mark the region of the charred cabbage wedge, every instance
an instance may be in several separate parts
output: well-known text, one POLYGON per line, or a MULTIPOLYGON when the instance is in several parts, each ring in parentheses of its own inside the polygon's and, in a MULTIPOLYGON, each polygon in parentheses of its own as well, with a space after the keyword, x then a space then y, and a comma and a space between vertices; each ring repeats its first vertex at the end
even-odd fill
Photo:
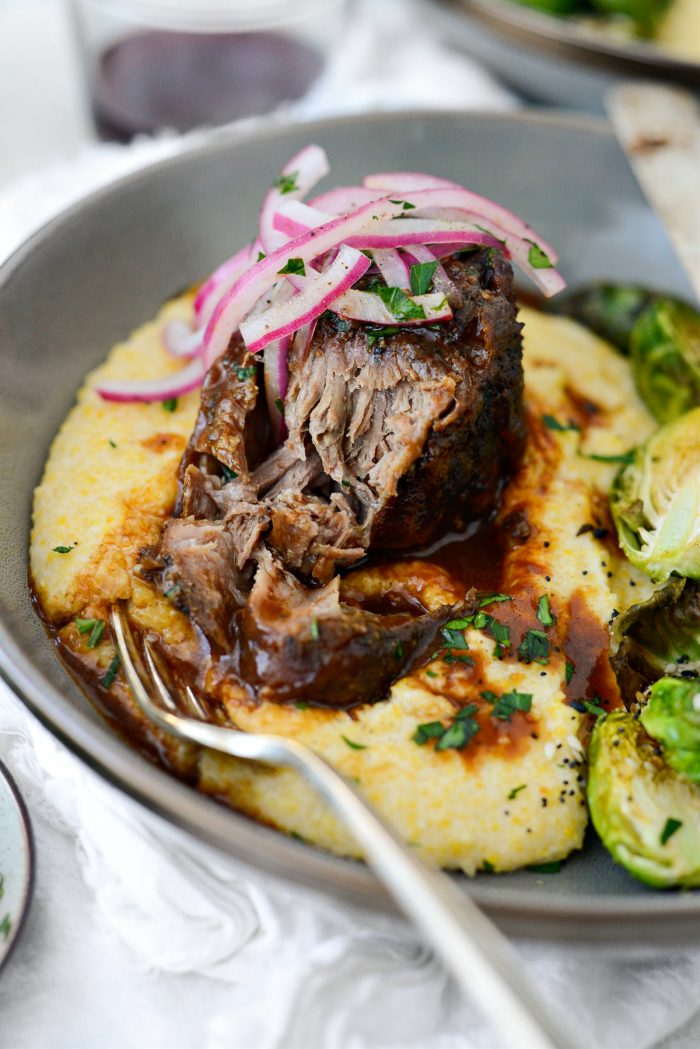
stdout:
POLYGON ((611 631, 610 662, 615 672, 623 697, 628 704, 634 703, 639 694, 664 676, 700 673, 700 586, 692 580, 678 578, 672 580, 653 594, 647 601, 632 606, 614 619, 611 631))
POLYGON ((656 581, 667 581, 672 574, 700 579, 700 407, 661 428, 644 444, 635 450, 632 461, 621 469, 614 481, 610 495, 610 505, 620 544, 629 560, 656 581))
POLYGON ((660 756, 659 749, 636 716, 626 711, 617 711, 598 719, 593 731, 589 751, 588 803, 594 826, 611 856, 635 877, 651 886, 659 888, 700 886, 700 789, 675 772, 660 756))
POLYGON ((647 703, 641 711, 640 720, 647 731, 661 746, 664 760, 675 771, 694 783, 700 783, 700 680, 663 677, 652 686, 647 703))

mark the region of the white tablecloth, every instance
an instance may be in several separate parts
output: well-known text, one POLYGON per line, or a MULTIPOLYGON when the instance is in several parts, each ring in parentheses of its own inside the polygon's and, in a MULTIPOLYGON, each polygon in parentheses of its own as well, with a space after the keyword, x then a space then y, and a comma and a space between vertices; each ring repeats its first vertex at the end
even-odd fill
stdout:
MULTIPOLYGON (((364 912, 224 858, 167 825, 106 785, 44 731, 0 684, 0 755, 12 768, 28 802, 36 837, 37 881, 30 917, 10 962, 0 977, 0 1049, 122 1049, 187 1049, 206 1046, 215 1049, 335 1049, 339 1047, 491 1047, 493 1039, 429 953, 401 920, 364 912)), ((590 1047, 642 1049, 663 1042, 665 1049, 689 1049, 699 1044, 700 951, 678 951, 643 960, 539 944, 521 944, 523 960, 550 1001, 557 1002, 590 1047)), ((421 33, 409 6, 369 0, 362 18, 383 23, 383 31, 350 39, 325 83, 297 111, 303 116, 354 109, 407 105, 508 106, 512 101, 483 74, 421 33), (380 43, 391 33, 390 54, 380 43)), ((175 138, 128 147, 81 145, 77 135, 74 159, 7 185, 0 199, 0 260, 36 225, 89 189, 153 157, 180 148, 175 138)))

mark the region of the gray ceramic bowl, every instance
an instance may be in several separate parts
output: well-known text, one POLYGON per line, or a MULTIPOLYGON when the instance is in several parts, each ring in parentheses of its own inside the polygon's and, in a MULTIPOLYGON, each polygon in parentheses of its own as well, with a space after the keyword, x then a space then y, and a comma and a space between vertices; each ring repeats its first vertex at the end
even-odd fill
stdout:
POLYGON ((597 29, 579 25, 575 21, 532 10, 512 0, 436 0, 429 0, 451 41, 491 69, 508 85, 532 101, 602 113, 605 93, 622 80, 641 77, 675 82, 700 92, 700 63, 677 57, 650 42, 616 39, 597 29))
MULTIPOLYGON (((336 183, 353 182, 369 170, 422 168, 467 183, 523 214, 561 249, 563 273, 573 282, 602 277, 639 281, 688 295, 689 291, 660 225, 646 206, 622 155, 606 128, 590 120, 528 115, 505 117, 438 113, 387 115, 272 129, 251 138, 222 132, 204 145, 128 177, 80 203, 37 233, 0 270, 0 530, 0 666, 3 676, 51 731, 92 767, 150 808, 228 852, 287 876, 373 905, 388 906, 387 897, 364 865, 332 857, 262 826, 199 795, 143 759, 105 725, 59 663, 31 604, 26 571, 32 491, 40 476, 51 439, 70 406, 85 373, 103 358, 111 345, 153 315, 164 297, 202 276, 250 235, 262 194, 284 160, 309 140, 319 142, 329 153, 336 183)), ((693 940, 700 934, 700 894, 655 893, 632 881, 593 840, 555 876, 524 872, 460 882, 508 930, 544 937, 638 943, 693 940)))

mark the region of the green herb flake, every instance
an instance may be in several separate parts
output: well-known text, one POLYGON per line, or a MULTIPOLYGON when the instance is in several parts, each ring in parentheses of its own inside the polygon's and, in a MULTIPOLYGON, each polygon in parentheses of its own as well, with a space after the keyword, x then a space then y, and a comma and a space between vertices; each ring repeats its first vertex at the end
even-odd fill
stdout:
POLYGON ((683 823, 675 818, 668 818, 660 835, 660 844, 665 845, 672 836, 682 827, 683 823))
POLYGON ((5 880, 4 875, 0 872, 0 900, 3 898, 5 889, 5 880))
POLYGON ((405 200, 394 200, 390 198, 390 202, 396 204, 396 205, 401 204, 404 211, 409 210, 414 210, 417 206, 405 200))
POLYGON ((393 651, 393 655, 396 660, 402 660, 404 657, 404 649, 403 644, 400 640, 394 647, 393 651))
POLYGON ((257 260, 255 261, 259 262, 266 258, 266 253, 261 250, 258 251, 257 260))
POLYGON ((291 831, 290 836, 295 840, 301 843, 306 844, 308 840, 296 831, 291 831))
POLYGON ((377 342, 387 337, 398 333, 400 328, 392 326, 376 327, 367 329, 365 333, 367 345, 367 349, 371 352, 377 342))
POLYGON ((297 189, 297 179, 299 172, 295 171, 288 174, 282 174, 277 178, 273 184, 273 188, 277 188, 282 195, 290 193, 297 189))
POLYGON ((567 660, 565 664, 565 681, 567 685, 571 682, 573 676, 575 671, 575 667, 573 663, 567 660))
POLYGON ((562 864, 560 860, 529 866, 527 869, 535 873, 542 874, 555 874, 560 872, 562 864))
POLYGON ((608 712, 600 705, 599 701, 600 697, 596 696, 594 700, 583 700, 582 704, 587 712, 596 716, 597 717, 603 716, 608 712))
POLYGON ((398 320, 404 320, 425 319, 425 312, 422 306, 416 303, 399 288, 378 286, 374 291, 378 295, 392 315, 398 320))
POLYGON ((513 788, 512 788, 507 797, 507 800, 512 800, 516 798, 520 792, 526 789, 527 784, 522 784, 518 786, 513 788))
POLYGON ((108 442, 110 446, 114 449, 115 449, 118 447, 116 443, 111 439, 108 439, 108 442))
POLYGON ((176 410, 178 405, 178 398, 170 398, 162 401, 162 406, 165 411, 173 414, 176 410))
POLYGON ((238 475, 237 472, 228 467, 224 465, 222 467, 222 471, 224 478, 227 483, 237 479, 238 475))
POLYGON ((469 646, 461 630, 452 628, 446 626, 441 629, 441 635, 443 639, 443 647, 450 649, 468 650, 469 646))
POLYGON ((318 641, 320 637, 320 632, 319 625, 317 617, 313 617, 311 621, 311 625, 310 630, 313 640, 318 641))
POLYGON ((547 255, 540 246, 530 240, 530 248, 528 254, 528 262, 533 269, 544 269, 553 268, 553 264, 547 255))
POLYGON ((461 663, 472 666, 474 665, 474 660, 469 654, 461 652, 460 653, 456 653, 450 650, 442 658, 444 663, 451 665, 457 663, 461 663))
POLYGON ((499 593, 494 593, 490 594, 481 594, 478 598, 480 609, 494 603, 500 603, 513 600, 510 595, 499 593))
POLYGON ((515 711, 530 712, 532 704, 532 694, 522 693, 515 690, 504 693, 499 697, 491 691, 485 691, 481 693, 482 698, 493 704, 492 714, 495 718, 510 722, 515 711))
POLYGON ((438 264, 437 260, 430 262, 416 263, 410 266, 410 286, 412 294, 416 296, 426 294, 430 287, 438 264))
POLYGON ((435 745, 436 752, 448 749, 463 749, 479 731, 479 725, 473 716, 479 708, 474 704, 468 704, 458 712, 452 724, 445 731, 435 745))
POLYGON ((521 660, 526 663, 530 663, 535 662, 545 666, 548 662, 551 648, 550 642, 543 631, 530 629, 526 634, 518 649, 518 655, 521 660))
POLYGON ((542 417, 542 421, 547 428, 555 432, 580 431, 580 427, 571 421, 566 424, 561 423, 553 416, 549 414, 544 414, 542 417))
POLYGON ((89 619, 84 619, 77 617, 74 621, 79 634, 84 635, 82 634, 90 633, 98 622, 98 620, 93 618, 89 619))
POLYGON ((603 463, 628 465, 633 462, 635 453, 633 449, 625 453, 605 455, 601 454, 584 454, 584 458, 594 461, 603 463))
POLYGON ((426 676, 430 677, 431 678, 436 678, 439 676, 436 672, 426 668, 425 672, 426 676))
POLYGON ((95 620, 86 645, 88 649, 94 649, 98 645, 102 638, 106 625, 103 620, 95 620))
POLYGON ((240 381, 245 381, 256 376, 256 369, 255 365, 241 366, 243 365, 235 365, 234 371, 236 378, 240 381))
POLYGON ((355 750, 362 750, 367 749, 367 746, 356 742, 351 740, 347 737, 341 733, 341 737, 348 747, 355 750))
POLYGON ((120 665, 120 658, 118 654, 114 656, 101 680, 101 684, 105 689, 109 689, 116 678, 120 665))
POLYGON ((556 617, 551 612, 549 604, 549 598, 547 594, 543 594, 540 598, 538 602, 536 615, 541 624, 547 629, 553 626, 556 622, 556 617))
POLYGON ((73 550, 76 544, 66 546, 64 545, 60 545, 53 548, 53 552, 60 554, 67 554, 73 550))
POLYGON ((276 406, 280 412, 280 413, 284 414, 284 405, 282 399, 278 397, 275 401, 276 406))
POLYGON ((438 739, 445 733, 445 727, 442 722, 438 721, 425 723, 418 726, 413 734, 412 739, 417 745, 423 745, 431 739, 438 739))
POLYGON ((166 598, 171 598, 177 594, 180 588, 178 583, 176 583, 163 592, 166 598))
POLYGON ((495 869, 494 865, 488 860, 483 860, 480 870, 486 873, 494 873, 495 869))
POLYGON ((298 710, 305 710, 309 709, 309 703, 303 700, 295 701, 295 708, 298 710))
POLYGON ((473 617, 460 618, 452 620, 446 623, 445 628, 452 630, 464 630, 473 623, 473 617))
POLYGON ((7 913, 0 922, 0 934, 6 942, 8 940, 12 929, 12 924, 10 915, 7 913))
POLYGON ((306 276, 304 260, 301 258, 290 258, 282 269, 277 271, 279 275, 292 274, 303 276, 306 276))

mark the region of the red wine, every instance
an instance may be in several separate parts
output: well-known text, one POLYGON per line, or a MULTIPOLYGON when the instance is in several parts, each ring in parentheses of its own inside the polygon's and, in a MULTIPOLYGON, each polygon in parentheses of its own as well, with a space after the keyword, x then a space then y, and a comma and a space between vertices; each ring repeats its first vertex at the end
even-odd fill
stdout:
POLYGON ((319 74, 323 63, 321 55, 308 44, 279 32, 222 33, 216 34, 157 31, 143 31, 123 38, 103 53, 98 61, 93 88, 93 108, 99 134, 106 139, 127 141, 137 134, 164 128, 185 131, 204 125, 218 125, 242 117, 270 112, 282 102, 296 100, 305 93, 319 74))

